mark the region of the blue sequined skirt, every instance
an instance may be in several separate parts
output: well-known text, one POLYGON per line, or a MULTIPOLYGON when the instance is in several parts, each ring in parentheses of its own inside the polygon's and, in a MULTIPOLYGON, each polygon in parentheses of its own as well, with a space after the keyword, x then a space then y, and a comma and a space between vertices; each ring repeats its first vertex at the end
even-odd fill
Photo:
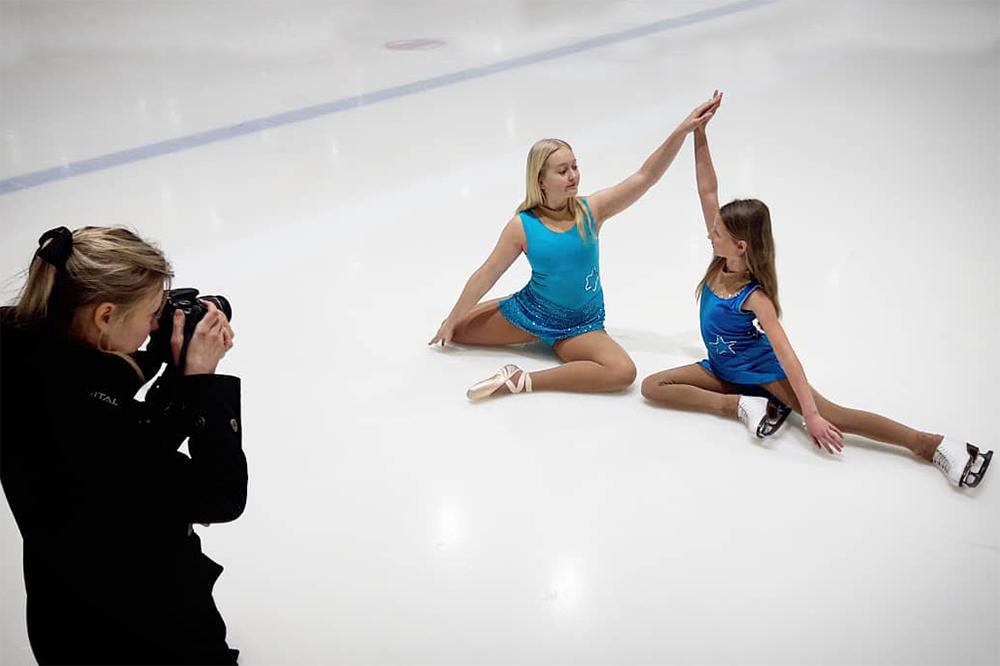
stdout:
POLYGON ((550 346, 561 340, 577 336, 594 330, 604 330, 605 311, 602 293, 596 296, 581 309, 569 309, 538 296, 529 285, 498 304, 499 312, 513 325, 538 338, 550 346))

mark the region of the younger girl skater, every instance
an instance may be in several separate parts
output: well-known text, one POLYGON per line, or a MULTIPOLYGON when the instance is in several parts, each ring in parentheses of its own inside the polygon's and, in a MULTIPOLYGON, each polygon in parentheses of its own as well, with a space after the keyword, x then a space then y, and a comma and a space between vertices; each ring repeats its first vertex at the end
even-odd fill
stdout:
POLYGON ((529 374, 515 365, 505 365, 498 373, 467 390, 468 399, 477 400, 494 395, 544 389, 587 392, 614 391, 627 387, 635 380, 636 368, 626 351, 604 331, 605 311, 600 277, 598 239, 604 223, 633 204, 661 178, 684 142, 686 135, 711 117, 719 101, 713 98, 697 107, 635 173, 618 184, 585 197, 576 196, 580 177, 574 152, 566 142, 554 139, 539 140, 528 153, 526 197, 502 232, 497 245, 483 265, 472 274, 453 309, 429 344, 507 345, 541 340, 552 347, 564 365, 529 374), (478 303, 523 251, 532 267, 531 280, 522 290, 507 298, 478 303))
MULTIPOLYGON (((698 287, 702 336, 708 351, 708 360, 655 373, 643 380, 642 393, 648 400, 673 408, 707 412, 741 420, 758 438, 774 433, 787 414, 786 404, 802 415, 814 443, 831 453, 842 451, 842 433, 851 433, 907 448, 915 455, 936 465, 955 486, 977 486, 985 474, 993 453, 955 438, 921 432, 878 415, 840 406, 825 399, 811 387, 782 327, 769 212, 766 205, 755 199, 733 201, 719 208, 716 177, 710 156, 704 123, 695 130, 696 175, 702 209, 715 255, 698 287)), ((718 91, 712 98, 721 103, 718 91)))

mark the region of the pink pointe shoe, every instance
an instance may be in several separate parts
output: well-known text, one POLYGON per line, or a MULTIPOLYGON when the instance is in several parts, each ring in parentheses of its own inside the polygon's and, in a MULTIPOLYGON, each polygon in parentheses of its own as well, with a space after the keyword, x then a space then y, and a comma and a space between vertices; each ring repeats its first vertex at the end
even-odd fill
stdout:
POLYGON ((532 392, 532 383, 529 373, 512 364, 504 366, 491 378, 479 382, 468 389, 467 394, 468 399, 474 401, 481 400, 493 395, 500 387, 505 385, 512 395, 523 391, 527 393, 532 392), (516 384, 511 378, 520 371, 516 384))

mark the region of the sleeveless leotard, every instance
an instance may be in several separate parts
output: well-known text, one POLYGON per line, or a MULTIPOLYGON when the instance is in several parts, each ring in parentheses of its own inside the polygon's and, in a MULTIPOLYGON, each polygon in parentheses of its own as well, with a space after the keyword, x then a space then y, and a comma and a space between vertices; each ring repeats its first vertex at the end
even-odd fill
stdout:
POLYGON ((700 361, 701 365, 719 378, 729 383, 745 385, 758 385, 780 380, 786 376, 765 333, 754 325, 755 314, 743 311, 742 307, 751 293, 761 287, 757 281, 751 281, 731 298, 720 298, 707 285, 703 286, 700 301, 700 324, 702 337, 708 351, 708 359, 700 361))
POLYGON ((526 255, 533 272, 529 283, 517 293, 499 303, 499 311, 511 323, 551 345, 558 341, 595 330, 603 330, 605 313, 599 266, 599 246, 595 223, 586 199, 582 199, 587 214, 585 239, 581 237, 575 226, 564 232, 556 232, 544 225, 539 218, 527 211, 519 213, 527 242, 526 255))

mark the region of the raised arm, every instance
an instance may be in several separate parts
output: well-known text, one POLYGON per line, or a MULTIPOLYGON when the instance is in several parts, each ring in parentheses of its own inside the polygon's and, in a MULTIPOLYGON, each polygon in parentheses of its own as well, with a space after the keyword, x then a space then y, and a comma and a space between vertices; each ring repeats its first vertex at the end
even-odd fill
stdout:
POLYGON ((640 167, 638 171, 616 185, 599 191, 591 195, 588 200, 592 211, 597 221, 599 230, 605 221, 629 207, 658 182, 674 159, 682 146, 687 134, 708 121, 712 116, 721 100, 721 96, 706 101, 694 109, 640 167))
POLYGON ((470 277, 456 303, 436 334, 428 344, 438 344, 443 346, 451 340, 456 325, 481 299, 526 248, 526 240, 521 222, 518 216, 514 216, 505 226, 495 247, 487 259, 470 277))
POLYGON ((703 128, 694 132, 696 172, 698 191, 703 214, 707 229, 710 232, 720 208, 718 201, 717 181, 709 150, 706 132, 703 128))
POLYGON ((831 453, 842 451, 842 433, 820 414, 811 388, 808 383, 802 366, 790 343, 777 315, 774 305, 770 298, 758 289, 747 298, 746 307, 755 314, 761 327, 767 335, 782 368, 785 372, 797 399, 809 433, 818 447, 821 446, 831 453))
MULTIPOLYGON (((707 138, 706 123, 701 125, 694 130, 694 143, 697 187, 705 221, 709 232, 719 211, 717 180, 709 149, 707 138)), ((715 90, 713 97, 718 107, 722 100, 722 94, 715 90)))

